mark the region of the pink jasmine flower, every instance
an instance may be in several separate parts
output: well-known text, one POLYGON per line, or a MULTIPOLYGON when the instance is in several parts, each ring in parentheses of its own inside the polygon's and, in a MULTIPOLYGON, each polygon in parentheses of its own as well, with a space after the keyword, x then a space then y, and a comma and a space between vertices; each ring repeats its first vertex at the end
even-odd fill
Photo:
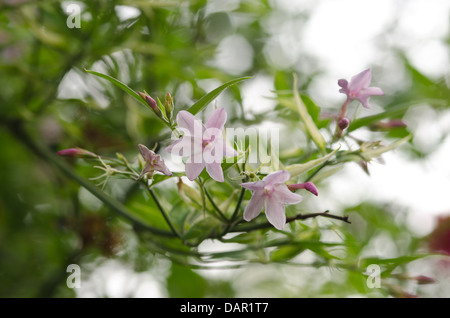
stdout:
POLYGON ((285 170, 270 173, 260 181, 244 183, 241 186, 254 192, 244 211, 244 220, 249 221, 257 217, 265 206, 265 213, 268 221, 278 229, 282 230, 286 222, 285 205, 290 204, 296 204, 302 201, 303 197, 302 196, 291 192, 285 182, 289 180, 290 174, 285 170))
POLYGON ((154 152, 143 145, 139 144, 138 146, 142 156, 145 161, 145 165, 141 173, 138 178, 139 181, 145 174, 149 174, 151 178, 153 175, 154 171, 158 171, 168 176, 172 176, 171 172, 165 164, 163 159, 158 155, 154 152))
POLYGON ((371 80, 371 69, 367 69, 362 72, 356 75, 351 78, 351 79, 349 84, 347 80, 343 79, 338 80, 338 85, 342 88, 338 91, 347 95, 347 101, 356 100, 360 101, 363 106, 367 108, 371 108, 368 102, 369 96, 380 95, 384 95, 383 91, 377 87, 369 87, 371 80))
POLYGON ((175 153, 182 156, 188 156, 185 169, 187 178, 192 181, 198 177, 205 167, 207 172, 215 181, 224 182, 223 171, 221 165, 223 157, 233 156, 237 155, 236 151, 227 144, 223 137, 223 133, 224 125, 227 119, 227 114, 224 108, 219 108, 213 112, 206 122, 206 126, 192 114, 186 111, 182 111, 178 112, 176 121, 179 129, 183 130, 183 136, 179 139, 175 141, 166 149, 168 152, 175 153))

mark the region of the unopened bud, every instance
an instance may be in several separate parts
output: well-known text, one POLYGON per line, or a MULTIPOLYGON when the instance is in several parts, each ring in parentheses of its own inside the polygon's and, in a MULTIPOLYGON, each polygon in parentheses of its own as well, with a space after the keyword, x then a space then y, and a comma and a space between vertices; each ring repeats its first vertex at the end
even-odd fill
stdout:
POLYGON ((174 104, 173 99, 170 93, 168 92, 166 95, 164 106, 166 113, 168 116, 170 118, 174 108, 174 104))
POLYGON ((379 131, 379 130, 383 131, 387 131, 398 128, 403 128, 407 126, 402 120, 398 119, 395 119, 388 122, 379 122, 373 123, 370 127, 371 130, 379 131))
POLYGON ((420 275, 413 278, 419 283, 417 284, 423 285, 428 284, 432 284, 436 283, 436 280, 430 277, 422 275, 420 275))
POLYGON ((294 191, 298 189, 304 189, 308 191, 317 196, 318 196, 318 191, 314 183, 310 182, 305 182, 307 183, 304 183, 288 185, 289 190, 294 191))
POLYGON ((91 152, 81 148, 75 147, 77 148, 70 148, 61 150, 56 153, 61 156, 74 157, 97 157, 97 155, 91 152))
POLYGON ((148 95, 141 92, 138 92, 139 96, 143 99, 144 99, 151 109, 155 112, 157 116, 161 117, 161 112, 158 107, 156 102, 153 98, 148 95))
POLYGON ((345 130, 349 125, 350 122, 349 121, 346 117, 343 117, 343 118, 339 120, 338 125, 341 131, 345 130))

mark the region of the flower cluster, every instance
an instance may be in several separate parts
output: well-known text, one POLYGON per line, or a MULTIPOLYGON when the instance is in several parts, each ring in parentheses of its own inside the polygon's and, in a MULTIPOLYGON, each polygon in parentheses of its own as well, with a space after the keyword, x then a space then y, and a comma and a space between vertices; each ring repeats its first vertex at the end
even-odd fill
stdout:
MULTIPOLYGON (((185 165, 185 176, 191 181, 196 180, 204 170, 214 180, 218 182, 225 182, 222 165, 224 157, 237 157, 237 151, 227 143, 224 137, 224 127, 227 120, 227 111, 223 108, 219 108, 213 111, 204 125, 192 112, 182 110, 178 112, 175 124, 172 119, 174 106, 172 97, 168 92, 164 103, 158 102, 146 93, 138 92, 141 102, 145 102, 148 107, 174 131, 176 136, 171 144, 166 148, 166 152, 186 158, 185 165)), ((302 201, 304 197, 294 192, 299 189, 304 189, 317 196, 318 192, 316 186, 311 182, 292 184, 286 184, 292 178, 288 170, 278 170, 270 173, 259 180, 257 175, 253 173, 251 179, 256 181, 242 183, 241 187, 253 192, 250 200, 245 208, 243 217, 245 221, 250 221, 257 217, 263 209, 269 222, 276 228, 282 230, 286 222, 285 206, 296 204, 302 201)), ((377 87, 369 87, 371 80, 371 70, 367 69, 352 77, 349 83, 346 79, 338 79, 338 84, 341 88, 339 92, 344 93, 347 97, 337 118, 335 138, 341 138, 344 130, 349 126, 350 122, 345 116, 348 104, 354 100, 359 101, 364 107, 369 108, 369 97, 377 95, 384 95, 383 91, 377 87)), ((139 143, 139 149, 145 163, 140 174, 136 176, 138 181, 145 176, 149 179, 153 179, 154 173, 159 172, 167 176, 174 176, 163 159, 152 150, 139 143)), ((72 148, 57 152, 61 155, 77 157, 97 157, 102 163, 107 176, 119 173, 134 173, 117 170, 104 163, 99 156, 80 148, 72 148)), ((373 129, 387 129, 394 124, 398 127, 398 123, 385 123, 373 127, 373 129)))

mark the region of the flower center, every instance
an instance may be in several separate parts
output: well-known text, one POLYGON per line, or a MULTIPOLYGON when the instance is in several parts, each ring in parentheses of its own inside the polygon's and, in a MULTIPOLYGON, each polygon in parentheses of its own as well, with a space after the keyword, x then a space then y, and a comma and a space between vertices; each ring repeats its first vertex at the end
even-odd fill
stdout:
POLYGON ((204 148, 206 147, 214 141, 215 137, 213 134, 209 139, 203 139, 202 142, 202 147, 204 148))
POLYGON ((271 185, 268 185, 264 186, 264 195, 270 197, 272 194, 274 190, 274 187, 271 185))

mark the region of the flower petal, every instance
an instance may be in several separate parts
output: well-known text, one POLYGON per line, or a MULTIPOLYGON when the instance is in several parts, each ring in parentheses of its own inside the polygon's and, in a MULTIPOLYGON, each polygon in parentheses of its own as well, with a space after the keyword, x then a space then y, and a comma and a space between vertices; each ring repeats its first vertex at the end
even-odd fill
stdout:
POLYGON ((254 191, 261 190, 264 188, 265 184, 265 182, 261 180, 259 180, 259 181, 243 183, 240 185, 244 188, 254 191))
POLYGON ((260 194, 259 191, 253 194, 251 198, 244 211, 244 215, 243 216, 244 220, 249 221, 250 221, 259 215, 260 211, 261 212, 264 205, 265 199, 262 194, 262 191, 260 194))
POLYGON ((301 195, 291 192, 285 184, 280 184, 275 186, 275 190, 273 194, 272 195, 272 199, 277 201, 283 204, 296 204, 302 201, 304 199, 301 195))
POLYGON ((362 95, 374 96, 375 95, 384 95, 384 92, 380 89, 382 88, 374 87, 368 87, 363 89, 362 89, 360 93, 362 95))
POLYGON ((203 162, 199 163, 189 162, 189 159, 185 166, 186 176, 190 181, 192 181, 196 179, 200 174, 205 167, 205 163, 203 162))
POLYGON ((197 152, 201 152, 201 140, 196 139, 192 136, 186 135, 175 141, 170 145, 169 146, 165 148, 167 152, 181 156, 190 156, 193 154, 197 152))
POLYGON ((270 174, 263 178, 263 181, 265 181, 266 185, 272 185, 278 183, 284 183, 289 180, 290 176, 289 172, 285 170, 280 170, 282 171, 277 171, 270 174))
POLYGON ((169 169, 165 164, 164 160, 160 158, 159 154, 158 157, 159 157, 157 160, 154 166, 154 169, 168 176, 172 176, 172 172, 169 169))
POLYGON ((265 213, 268 220, 274 227, 282 231, 286 222, 285 208, 284 205, 272 197, 271 199, 266 199, 265 206, 265 213))
POLYGON ((223 108, 218 108, 211 114, 206 123, 206 127, 207 129, 212 128, 216 128, 222 131, 224 127, 224 125, 227 119, 227 114, 225 109, 223 108))
POLYGON ((213 163, 206 163, 206 169, 207 173, 211 176, 211 178, 219 182, 224 182, 224 180, 223 171, 220 163, 216 162, 211 162, 213 163))
POLYGON ((364 88, 368 87, 371 81, 371 77, 372 77, 370 69, 367 69, 352 77, 348 86, 349 90, 352 91, 359 91, 364 88))
POLYGON ((155 155, 156 155, 152 150, 148 149, 145 145, 139 144, 138 143, 138 147, 139 149, 141 154, 145 161, 149 161, 153 160, 155 155))
POLYGON ((177 115, 177 123, 179 127, 180 128, 186 132, 184 133, 189 132, 191 136, 197 137, 201 139, 202 137, 204 128, 202 122, 193 115, 190 113, 186 111, 180 111, 177 115))

